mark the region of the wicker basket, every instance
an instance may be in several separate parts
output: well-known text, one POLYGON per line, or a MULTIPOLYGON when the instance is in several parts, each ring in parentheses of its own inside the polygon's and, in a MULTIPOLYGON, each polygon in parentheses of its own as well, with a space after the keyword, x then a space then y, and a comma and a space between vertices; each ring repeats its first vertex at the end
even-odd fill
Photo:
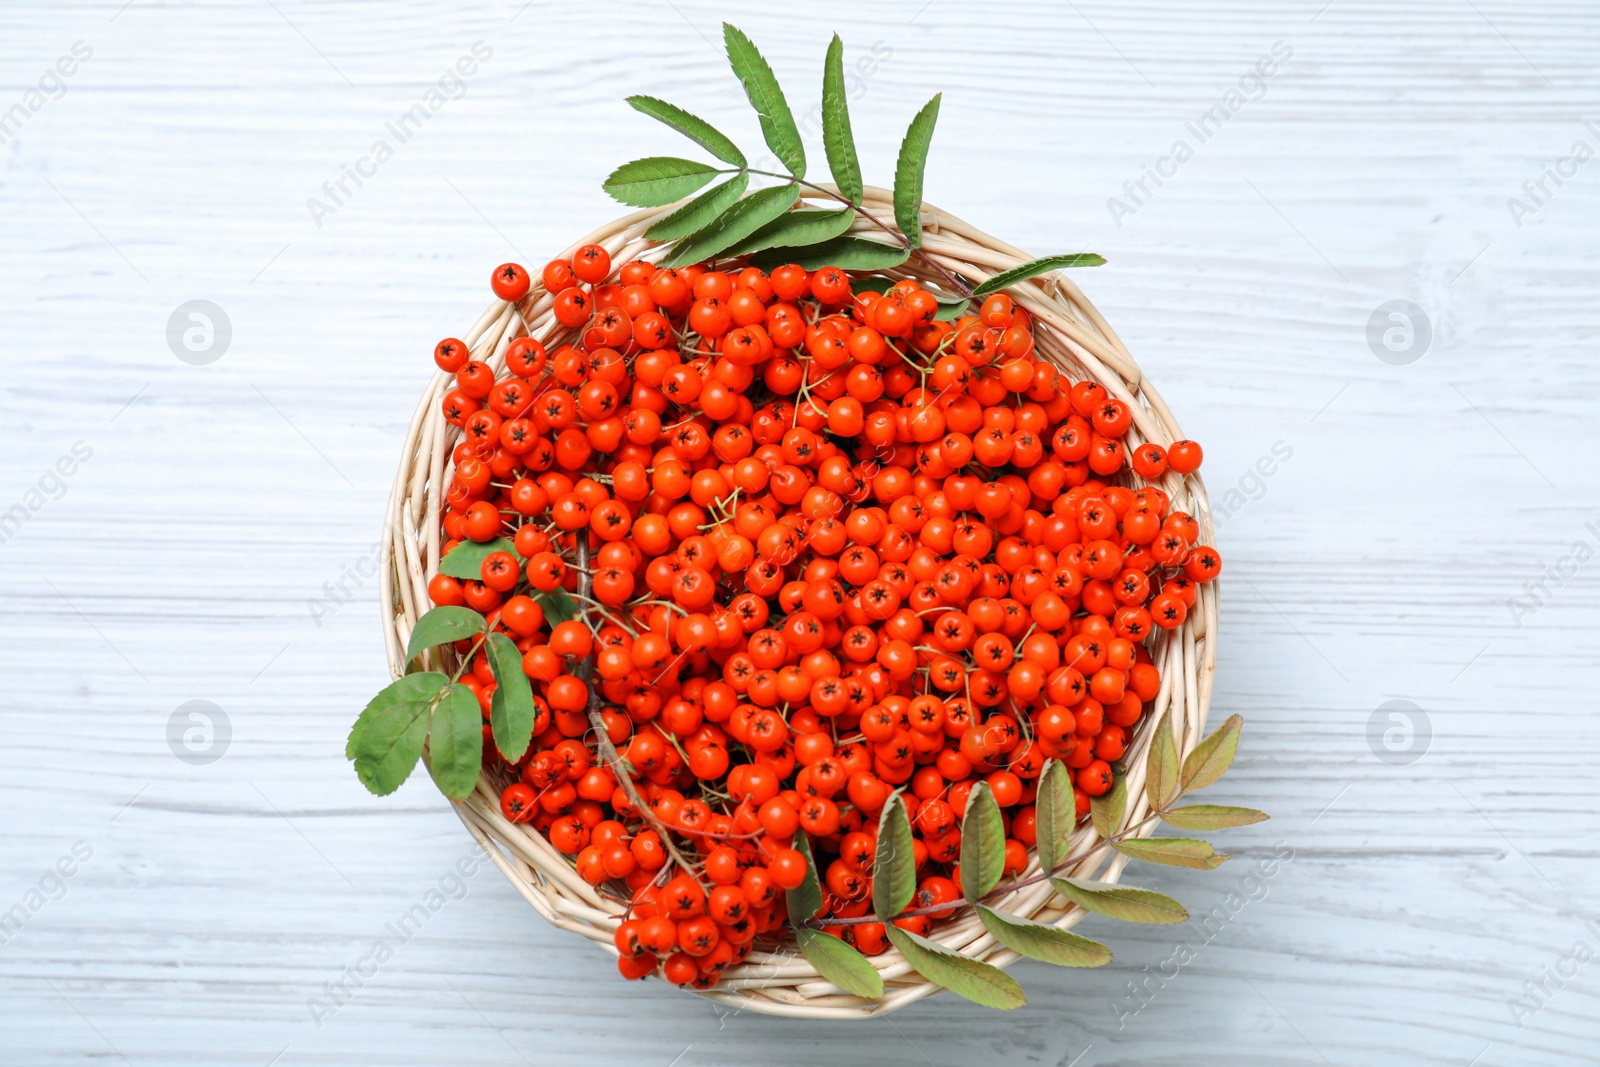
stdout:
MULTIPOLYGON (((452 377, 440 371, 425 391, 411 421, 387 509, 380 573, 389 668, 400 678, 411 628, 428 606, 426 587, 440 560, 442 491, 459 431, 444 420, 439 403, 452 377)), ((1036 318, 1037 350, 1073 379, 1092 378, 1132 408, 1129 447, 1151 440, 1166 446, 1182 436, 1175 418, 1103 316, 1067 277, 1050 273, 1009 290, 1036 318)), ((464 824, 515 888, 549 923, 591 939, 600 951, 616 956, 612 937, 628 905, 604 895, 578 876, 571 861, 529 826, 510 823, 500 813, 497 792, 481 778, 473 795, 455 807, 464 824)), ((697 994, 740 1010, 807 1018, 866 1018, 891 1012, 941 989, 920 977, 894 948, 871 958, 885 982, 885 997, 873 1002, 843 992, 822 978, 791 943, 754 951, 715 987, 697 994)), ((1192 750, 1202 736, 1212 688, 1218 608, 1216 582, 1200 586, 1198 603, 1178 630, 1159 631, 1150 652, 1161 673, 1161 690, 1141 721, 1125 758, 1129 803, 1121 830, 1147 817, 1143 782, 1150 723, 1170 714, 1180 757, 1192 750)), ((975 283, 1033 258, 925 204, 923 250, 975 283)), ((552 299, 536 284, 517 305, 496 300, 464 336, 476 359, 486 360, 499 374, 509 342, 529 332, 545 341, 564 332, 551 315, 552 299)), ((643 232, 674 205, 624 216, 574 244, 601 243, 617 263, 649 254, 656 245, 643 232)), ((1015 891, 995 903, 1008 912, 1068 928, 1087 914, 1041 882, 1015 891)), ((933 929, 931 938, 964 954, 1004 967, 1019 956, 1001 947, 970 912, 933 929)), ((1167 473, 1159 483, 1177 507, 1194 514, 1205 542, 1211 541, 1212 523, 1204 487, 1197 475, 1167 473)), ((1101 847, 1067 872, 1072 876, 1117 882, 1128 858, 1101 847)), ((891 193, 868 187, 862 208, 874 215, 893 218, 891 193)), ((1074 855, 1092 845, 1096 834, 1086 821, 1073 832, 1074 855)), ((895 277, 918 276, 916 260, 885 273, 895 277)), ((806 199, 827 199, 808 188, 806 199)))

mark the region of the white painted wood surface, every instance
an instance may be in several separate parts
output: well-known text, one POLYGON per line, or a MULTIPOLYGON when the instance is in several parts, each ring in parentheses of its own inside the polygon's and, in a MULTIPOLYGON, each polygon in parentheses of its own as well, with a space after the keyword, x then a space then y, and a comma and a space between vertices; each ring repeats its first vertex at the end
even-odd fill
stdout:
POLYGON ((819 3, 779 11, 732 4, 367 4, 297 0, 200 4, 9 4, 0 14, 3 114, 81 40, 93 51, 0 146, 6 374, 0 388, 0 506, 42 504, 1 547, 0 910, 40 905, 0 948, 0 1061, 8 1064, 1037 1063, 1046 1064, 1593 1064, 1600 1031, 1600 961, 1563 963, 1580 943, 1600 952, 1596 563, 1562 562, 1600 545, 1596 358, 1600 161, 1576 165, 1519 227, 1506 203, 1582 142, 1600 149, 1600 13, 1592 4, 1469 0, 1107 4, 819 3), (872 1024, 805 1024, 731 1015, 657 985, 623 986, 603 956, 547 928, 492 870, 481 870, 319 1027, 310 1007, 469 851, 467 835, 424 779, 381 801, 364 793, 340 754, 349 719, 385 677, 369 558, 401 435, 435 339, 464 328, 485 303, 488 268, 509 257, 534 265, 614 212, 598 182, 618 160, 681 145, 620 102, 631 91, 671 97, 755 146, 756 129, 713 45, 724 16, 748 29, 808 111, 829 31, 841 31, 854 58, 886 52, 852 105, 867 175, 886 182, 902 125, 932 91, 946 93, 927 183, 930 200, 1040 253, 1095 248, 1112 262, 1082 279, 1206 451, 1212 493, 1241 490, 1219 539, 1227 564, 1216 711, 1248 717, 1243 755, 1216 799, 1270 809, 1274 822, 1231 833, 1237 861, 1212 874, 1135 870, 1203 915, 1237 890, 1255 898, 1207 930, 1091 925, 1118 953, 1102 972, 1018 967, 1032 1004, 1003 1018, 946 996, 872 1024), (232 323, 232 345, 210 366, 181 363, 164 338, 169 315, 190 299, 214 300, 232 323), (1368 317, 1391 299, 1420 305, 1433 335, 1419 361, 1391 366, 1368 348, 1368 317), (168 718, 191 699, 224 709, 232 737, 217 762, 186 764, 168 747, 168 718), (1424 710, 1432 740, 1415 763, 1383 763, 1368 742, 1374 709, 1400 698, 1424 710), (493 54, 406 144, 385 130, 481 39, 493 54), (1281 41, 1293 56, 1203 144, 1188 129, 1281 41), (305 202, 387 136, 396 153, 317 226, 305 202), (1194 155, 1118 225, 1106 203, 1182 139, 1194 155), (1124 985, 1166 969, 1180 943, 1194 956, 1135 1016, 1124 985), (45 473, 80 440, 93 455, 59 483, 45 473), (1516 1012, 1509 1001, 1563 966, 1570 974, 1516 1012), (1261 881, 1246 877, 1282 843, 1294 852, 1261 881), (1532 613, 1507 603, 1543 578, 1532 613))

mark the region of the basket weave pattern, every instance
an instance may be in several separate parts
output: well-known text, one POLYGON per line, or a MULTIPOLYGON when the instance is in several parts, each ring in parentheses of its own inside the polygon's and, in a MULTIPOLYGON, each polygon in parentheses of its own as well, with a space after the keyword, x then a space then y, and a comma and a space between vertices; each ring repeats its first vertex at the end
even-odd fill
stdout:
MULTIPOLYGON (((454 377, 440 371, 424 392, 411 421, 386 513, 380 570, 385 639, 391 675, 404 674, 406 645, 415 622, 430 606, 425 586, 440 564, 443 494, 453 472, 450 457, 461 431, 444 420, 440 403, 454 377)), ((1102 315, 1064 275, 1052 273, 1020 284, 1008 292, 1036 318, 1036 357, 1052 360, 1072 380, 1091 378, 1130 406, 1134 420, 1126 439, 1130 450, 1148 440, 1165 446, 1183 436, 1171 412, 1102 315)), ((600 950, 616 956, 612 938, 628 907, 580 879, 571 861, 528 825, 510 823, 501 814, 496 787, 481 777, 473 795, 454 805, 459 817, 513 886, 551 924, 591 939, 600 950)), ((885 997, 873 1002, 843 992, 817 973, 791 943, 753 949, 746 961, 726 971, 717 987, 696 994, 744 1010, 795 1017, 862 1018, 888 1013, 941 989, 920 977, 894 948, 871 959, 885 981, 885 997)), ((1125 758, 1129 804, 1120 831, 1150 814, 1142 783, 1151 723, 1169 714, 1181 759, 1202 737, 1212 688, 1218 608, 1216 582, 1199 585, 1199 601, 1178 630, 1160 631, 1149 649, 1161 675, 1160 692, 1139 722, 1125 758)), ((573 334, 554 321, 551 299, 535 277, 533 290, 517 304, 495 301, 464 336, 473 356, 502 374, 507 346, 518 336, 531 335, 553 347, 573 334)), ((923 250, 949 269, 976 283, 1034 258, 925 203, 923 250)), ((675 205, 621 217, 575 244, 603 244, 616 264, 648 255, 658 246, 643 231, 675 205)), ((1069 929, 1087 914, 1040 881, 992 902, 1005 911, 1069 929)), ((1020 957, 996 943, 970 911, 931 930, 930 938, 957 951, 1002 967, 1020 957)), ((1200 477, 1166 473, 1158 482, 1176 508, 1194 514, 1204 543, 1212 541, 1212 519, 1200 477)), ((1101 847, 1064 874, 1115 883, 1127 862, 1126 857, 1101 847)), ((882 219, 894 217, 890 192, 868 187, 862 210, 882 219)), ((1086 821, 1074 831, 1070 848, 1075 856, 1092 845, 1097 835, 1086 821)), ((913 259, 898 269, 874 273, 923 279, 925 266, 913 259)), ((880 236, 859 219, 855 230, 866 236, 880 236)), ((1025 874, 1037 873, 1036 858, 1025 874)))

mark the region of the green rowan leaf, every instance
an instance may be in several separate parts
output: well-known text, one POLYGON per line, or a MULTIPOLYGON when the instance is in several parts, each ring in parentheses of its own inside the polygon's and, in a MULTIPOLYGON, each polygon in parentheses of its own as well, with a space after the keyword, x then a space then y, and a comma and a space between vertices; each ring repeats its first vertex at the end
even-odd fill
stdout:
POLYGON ((1107 947, 1092 940, 1035 920, 997 911, 984 905, 978 905, 977 910, 983 925, 1002 944, 1029 958, 1067 967, 1098 967, 1111 962, 1113 955, 1107 947))
POLYGON ((823 140, 830 169, 840 193, 854 204, 860 204, 863 192, 862 177, 848 111, 848 99, 843 64, 843 43, 836 33, 829 46, 825 60, 822 98, 823 140))
POLYGON ((724 36, 728 59, 758 117, 764 140, 794 178, 805 177, 806 162, 804 148, 795 121, 779 84, 769 65, 746 35, 729 23, 724 23, 724 36))
POLYGON ((902 143, 897 163, 893 196, 896 222, 913 249, 921 246, 921 216, 923 185, 926 161, 942 95, 935 95, 912 120, 902 143))
POLYGON ((1016 980, 999 968, 954 951, 914 933, 889 924, 886 929, 889 939, 923 977, 978 1004, 1003 1010, 1018 1008, 1026 1005, 1026 997, 1016 980))
POLYGON ((748 166, 744 155, 732 141, 703 120, 674 105, 650 96, 636 95, 627 98, 627 103, 636 110, 660 121, 693 140, 719 159, 738 167, 748 166))

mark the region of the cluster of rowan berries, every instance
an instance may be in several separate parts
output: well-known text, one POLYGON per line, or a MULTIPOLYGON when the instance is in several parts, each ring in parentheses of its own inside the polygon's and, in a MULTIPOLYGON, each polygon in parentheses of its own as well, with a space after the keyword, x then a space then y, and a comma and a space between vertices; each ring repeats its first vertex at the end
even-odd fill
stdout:
MULTIPOLYGON (((467 603, 515 641, 535 690, 534 742, 515 764, 486 747, 506 819, 528 822, 570 857, 583 880, 632 897, 616 940, 621 972, 705 987, 789 919, 783 891, 801 886, 809 869, 793 838, 806 832, 823 889, 822 919, 868 916, 878 813, 901 790, 915 829, 920 892, 898 924, 924 934, 942 903, 959 904, 960 821, 974 783, 986 781, 1005 817, 1007 873, 1022 872, 1035 839, 1035 780, 1050 757, 1072 770, 1079 816, 1109 787, 1135 724, 1162 684, 1146 641, 1182 623, 1221 561, 1156 481, 1199 468, 1200 446, 1126 443, 1134 412, 1094 381, 1065 382, 1053 361, 1035 358, 1034 318, 1003 293, 948 321, 937 298, 913 280, 867 285, 838 268, 668 269, 633 260, 614 273, 606 249, 592 244, 542 270, 555 321, 547 343, 521 336, 505 349, 503 378, 453 338, 437 346, 436 363, 456 377, 442 410, 462 430, 442 523, 450 544, 511 540, 483 560, 479 580, 435 576, 428 589, 436 605, 467 603), (551 605, 575 597, 580 619, 546 619, 551 605)), ((528 273, 509 263, 493 274, 495 294, 532 312, 528 273)), ((887 946, 881 922, 826 928, 870 954, 887 946)), ((489 716, 495 677, 481 654, 463 675, 489 716)))

